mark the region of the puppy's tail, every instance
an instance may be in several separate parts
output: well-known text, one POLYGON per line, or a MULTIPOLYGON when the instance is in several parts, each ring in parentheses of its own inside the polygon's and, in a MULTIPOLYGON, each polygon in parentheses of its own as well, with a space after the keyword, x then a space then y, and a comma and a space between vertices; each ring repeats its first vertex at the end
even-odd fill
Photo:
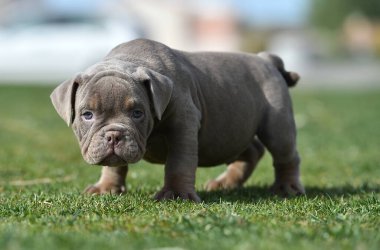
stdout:
POLYGON ((267 52, 261 52, 257 55, 269 63, 273 64, 278 70, 281 74, 285 80, 288 86, 288 87, 292 87, 296 85, 300 78, 300 77, 297 72, 286 71, 285 69, 283 60, 278 56, 267 52))

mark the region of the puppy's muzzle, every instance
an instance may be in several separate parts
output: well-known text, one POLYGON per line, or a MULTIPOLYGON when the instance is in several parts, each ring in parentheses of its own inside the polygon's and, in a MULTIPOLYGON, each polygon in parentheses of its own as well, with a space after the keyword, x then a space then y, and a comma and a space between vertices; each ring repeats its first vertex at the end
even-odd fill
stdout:
POLYGON ((107 148, 105 157, 104 161, 112 160, 112 166, 114 163, 114 159, 117 158, 126 162, 133 163, 140 159, 143 153, 143 145, 140 145, 138 138, 138 135, 134 133, 132 129, 127 126, 123 124, 118 123, 114 123, 107 126, 103 128, 104 133, 103 136, 103 140, 102 144, 107 148))

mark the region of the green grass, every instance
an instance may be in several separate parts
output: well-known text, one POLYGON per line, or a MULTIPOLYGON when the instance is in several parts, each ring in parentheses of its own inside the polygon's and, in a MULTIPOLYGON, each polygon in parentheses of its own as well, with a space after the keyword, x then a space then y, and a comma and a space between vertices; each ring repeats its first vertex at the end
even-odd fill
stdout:
POLYGON ((292 90, 297 123, 299 148, 302 158, 302 179, 307 191, 307 196, 290 199, 281 199, 268 195, 267 189, 273 179, 271 160, 267 153, 257 170, 244 188, 235 191, 206 193, 203 188, 203 183, 223 171, 223 167, 197 170, 197 189, 204 202, 200 204, 179 201, 158 203, 151 200, 152 195, 159 189, 163 179, 163 167, 142 162, 131 167, 128 182, 129 193, 124 196, 85 196, 80 193, 87 185, 96 181, 99 175, 100 167, 89 166, 82 160, 77 143, 71 131, 53 110, 49 99, 50 87, 20 87, 0 86, 0 249, 156 249, 161 248, 184 249, 379 249, 380 243, 380 144, 380 90, 364 91, 308 91, 292 90))

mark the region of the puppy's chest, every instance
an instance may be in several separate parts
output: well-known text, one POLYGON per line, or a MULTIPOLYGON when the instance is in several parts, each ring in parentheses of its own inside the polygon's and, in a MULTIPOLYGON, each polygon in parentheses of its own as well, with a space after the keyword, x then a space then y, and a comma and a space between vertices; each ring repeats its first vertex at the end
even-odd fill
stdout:
POLYGON ((155 163, 164 164, 166 161, 168 151, 167 147, 167 143, 165 135, 156 131, 153 131, 151 135, 149 136, 147 141, 145 155, 144 154, 144 159, 150 162, 155 163))

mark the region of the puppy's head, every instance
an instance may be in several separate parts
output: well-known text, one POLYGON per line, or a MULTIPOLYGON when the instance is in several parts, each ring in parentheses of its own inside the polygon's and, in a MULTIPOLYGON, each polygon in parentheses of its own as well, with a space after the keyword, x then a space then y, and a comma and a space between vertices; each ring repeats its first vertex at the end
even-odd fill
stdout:
POLYGON ((171 98, 173 83, 168 77, 146 68, 123 64, 119 62, 109 62, 96 65, 90 68, 85 72, 63 83, 56 88, 51 95, 52 102, 57 112, 73 130, 79 142, 83 158, 90 164, 113 166, 120 166, 139 161, 144 156, 147 139, 153 128, 154 118, 160 120, 171 98))

